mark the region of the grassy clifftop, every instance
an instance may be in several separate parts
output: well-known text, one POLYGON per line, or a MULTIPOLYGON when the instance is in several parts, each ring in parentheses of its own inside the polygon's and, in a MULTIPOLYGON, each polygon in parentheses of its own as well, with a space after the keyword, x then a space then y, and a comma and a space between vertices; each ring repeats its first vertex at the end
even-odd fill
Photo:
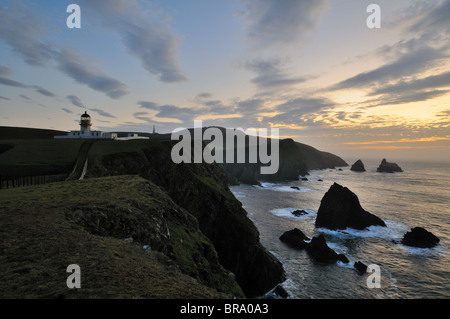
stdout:
MULTIPOLYGON (((0 272, 5 279, 0 285, 0 295, 4 297, 54 297, 81 298, 100 297, 123 298, 200 298, 260 296, 285 279, 282 264, 260 244, 258 231, 228 187, 229 178, 223 168, 215 164, 174 164, 169 155, 175 141, 161 140, 94 141, 84 155, 89 160, 85 180, 80 180, 0 190, 0 272), (66 287, 66 267, 70 264, 79 264, 82 274, 82 289, 70 290, 66 287), (133 237, 133 243, 124 240, 133 237)), ((18 140, 0 140, 0 176, 35 175, 69 173, 75 168, 84 140, 54 140, 50 139, 18 140)), ((335 155, 321 154, 320 161, 315 158, 316 149, 302 150, 293 140, 283 140, 280 144, 280 179, 297 178, 310 165, 337 165, 335 155)), ((251 166, 233 175, 242 177, 242 172, 251 179, 258 167, 251 166)))
POLYGON ((148 180, 135 176, 115 176, 2 190, 0 194, 0 239, 0 272, 3 278, 0 284, 0 295, 4 298, 167 298, 219 298, 243 295, 233 276, 218 263, 216 251, 210 241, 199 231, 197 221, 186 211, 174 203, 163 190, 148 180), (66 285, 66 267, 70 264, 78 264, 81 269, 81 289, 68 289, 66 285))

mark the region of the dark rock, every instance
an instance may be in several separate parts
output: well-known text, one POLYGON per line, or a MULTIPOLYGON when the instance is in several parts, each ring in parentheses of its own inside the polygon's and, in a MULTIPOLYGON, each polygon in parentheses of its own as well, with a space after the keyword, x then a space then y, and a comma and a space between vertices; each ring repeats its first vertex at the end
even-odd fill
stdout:
POLYGON ((398 172, 403 172, 403 170, 397 165, 399 164, 387 162, 384 158, 377 169, 377 172, 385 172, 389 173, 398 172))
POLYGON ((292 186, 290 187, 291 189, 300 190, 300 188, 296 186, 292 186))
POLYGON ((303 181, 308 181, 308 178, 304 177, 300 179, 303 181))
POLYGON ((339 168, 338 171, 343 171, 342 168, 339 168))
POLYGON ((439 243, 440 239, 430 232, 421 227, 415 227, 410 231, 405 234, 401 242, 401 243, 405 245, 410 246, 421 248, 429 248, 433 247, 439 243))
POLYGON ((360 160, 357 161, 352 165, 350 170, 352 171, 359 172, 365 172, 366 170, 362 161, 360 160))
POLYGON ((300 230, 296 228, 293 228, 295 229, 286 232, 282 235, 281 235, 279 239, 289 245, 297 249, 302 249, 306 248, 308 244, 304 241, 310 239, 300 230))
POLYGON ((291 213, 291 214, 297 217, 304 215, 306 215, 309 213, 303 210, 296 210, 292 212, 291 213))
POLYGON ((339 261, 343 262, 344 263, 349 263, 349 261, 347 257, 343 254, 338 254, 337 256, 339 261))
POLYGON ((367 265, 366 265, 363 263, 359 261, 358 261, 354 263, 354 269, 355 267, 358 271, 363 272, 365 273, 367 270, 367 265))
POLYGON ((324 235, 320 234, 319 236, 312 238, 311 242, 307 245, 306 251, 315 259, 320 262, 331 263, 341 260, 341 261, 346 260, 342 256, 338 255, 333 249, 329 248, 326 242, 324 235))
POLYGON ((323 227, 334 230, 350 228, 361 230, 373 225, 384 226, 385 228, 386 224, 380 218, 364 210, 361 206, 357 196, 347 188, 335 183, 334 183, 322 199, 317 215, 315 223, 315 227, 323 227))
POLYGON ((273 291, 274 294, 280 297, 285 299, 289 297, 289 293, 280 285, 277 285, 277 286, 273 291))
POLYGON ((322 179, 318 179, 319 182, 323 182, 323 180, 322 179))

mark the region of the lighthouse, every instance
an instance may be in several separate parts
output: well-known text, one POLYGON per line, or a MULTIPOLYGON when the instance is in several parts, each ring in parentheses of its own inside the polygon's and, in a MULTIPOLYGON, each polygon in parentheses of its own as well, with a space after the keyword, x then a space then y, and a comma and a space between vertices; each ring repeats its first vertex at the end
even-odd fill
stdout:
POLYGON ((91 118, 89 114, 88 115, 86 110, 85 113, 81 116, 80 125, 80 131, 82 135, 84 135, 89 136, 91 131, 91 126, 92 126, 91 122, 91 118))
POLYGON ((74 138, 81 139, 117 139, 117 133, 104 132, 95 130, 91 130, 92 123, 91 122, 91 118, 89 114, 85 111, 81 116, 79 124, 81 129, 77 131, 70 131, 67 135, 59 136, 54 136, 55 139, 76 139, 74 138))
POLYGON ((118 137, 117 133, 99 131, 95 130, 91 130, 92 123, 91 122, 91 118, 89 114, 85 110, 85 113, 81 115, 81 118, 79 124, 81 129, 77 131, 71 131, 66 135, 58 136, 54 136, 55 139, 86 139, 121 140, 144 139, 148 139, 150 137, 140 136, 136 133, 132 133, 125 137, 118 137))

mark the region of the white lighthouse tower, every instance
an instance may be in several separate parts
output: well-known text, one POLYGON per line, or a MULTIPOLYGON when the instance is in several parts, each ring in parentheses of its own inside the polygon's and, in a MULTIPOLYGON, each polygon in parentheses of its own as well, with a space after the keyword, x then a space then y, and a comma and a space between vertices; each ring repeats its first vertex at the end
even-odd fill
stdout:
POLYGON ((86 136, 90 136, 91 130, 91 126, 92 126, 91 122, 91 118, 89 114, 88 115, 86 110, 85 113, 81 116, 80 125, 80 131, 82 135, 86 136))

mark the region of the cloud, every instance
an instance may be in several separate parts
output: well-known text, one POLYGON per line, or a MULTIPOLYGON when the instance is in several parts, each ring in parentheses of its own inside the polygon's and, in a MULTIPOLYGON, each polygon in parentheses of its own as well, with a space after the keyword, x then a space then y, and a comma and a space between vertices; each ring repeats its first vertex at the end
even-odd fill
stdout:
POLYGON ((297 97, 280 104, 274 106, 274 110, 280 113, 272 117, 267 117, 263 120, 267 123, 273 123, 285 125, 295 124, 296 125, 315 125, 315 118, 319 115, 324 113, 330 110, 336 106, 336 103, 326 98, 311 98, 297 97))
POLYGON ((2 77, 0 77, 0 85, 10 86, 13 87, 24 88, 26 89, 31 88, 35 90, 38 93, 45 96, 49 97, 53 97, 57 96, 53 93, 39 86, 35 85, 28 85, 17 81, 2 77))
POLYGON ((42 34, 48 31, 45 22, 37 17, 27 6, 20 3, 14 2, 14 5, 8 5, 0 7, 0 39, 6 43, 17 53, 22 56, 27 64, 35 66, 43 66, 50 60, 54 52, 54 48, 50 45, 42 40, 42 34))
POLYGON ((39 86, 35 85, 32 85, 34 86, 30 86, 35 89, 35 91, 41 94, 42 95, 50 97, 54 97, 57 96, 53 93, 39 86))
MULTIPOLYGON (((175 105, 158 105, 157 103, 145 101, 139 101, 138 104, 142 108, 157 111, 156 117, 163 118, 169 118, 176 119, 182 121, 191 121, 196 118, 201 116, 208 115, 219 115, 230 114, 233 110, 233 106, 224 104, 219 100, 207 100, 195 98, 194 101, 202 106, 195 108, 180 107, 175 105)), ((138 112, 138 117, 149 113, 145 112, 138 112)), ((210 95, 204 97, 210 97, 210 95)))
POLYGON ((186 81, 186 77, 182 73, 177 61, 179 40, 171 31, 169 27, 166 23, 162 23, 152 22, 152 15, 146 13, 146 8, 143 7, 143 3, 133 0, 128 1, 118 0, 98 0, 94 1, 80 0, 78 3, 84 7, 90 8, 96 12, 105 26, 118 34, 129 53, 140 61, 144 69, 148 71, 151 75, 157 75, 160 81, 169 83, 186 81))
MULTIPOLYGON (((0 38, 16 52, 24 58, 25 63, 34 66, 49 66, 55 61, 58 69, 79 83, 85 85, 93 89, 104 93, 113 99, 117 99, 126 94, 126 86, 120 81, 106 75, 85 58, 81 58, 73 49, 67 49, 62 46, 49 43, 45 41, 45 35, 48 34, 48 27, 44 19, 37 16, 30 8, 16 1, 11 5, 0 8, 0 38)), ((55 96, 51 92, 34 85, 35 90, 42 95, 51 96, 55 96)), ((15 86, 10 81, 11 86, 15 86)))
POLYGON ((433 90, 431 91, 409 91, 397 93, 392 93, 383 95, 375 100, 368 101, 369 105, 365 107, 371 107, 387 105, 405 104, 407 103, 425 101, 439 97, 448 94, 450 90, 433 90))
POLYGON ((28 86, 22 83, 13 80, 7 79, 9 78, 0 77, 0 84, 2 85, 14 87, 27 88, 28 86))
MULTIPOLYGON (((115 118, 117 117, 103 110, 96 108, 92 108, 87 106, 82 102, 80 98, 74 95, 70 95, 66 97, 72 104, 78 107, 91 111, 95 112, 101 116, 107 117, 110 118, 115 118)), ((62 109, 65 110, 67 109, 62 109)))
POLYGON ((419 91, 429 89, 446 87, 450 87, 450 72, 445 72, 440 74, 427 77, 426 78, 409 81, 400 81, 394 84, 380 87, 370 93, 369 95, 390 94, 394 94, 402 92, 413 91, 419 91))
POLYGON ((151 102, 142 101, 138 102, 138 103, 142 109, 143 108, 154 110, 159 110, 159 107, 157 103, 151 102))
POLYGON ((450 25, 448 21, 450 14, 450 1, 446 0, 442 1, 437 1, 435 5, 428 10, 426 10, 418 15, 414 22, 407 27, 407 31, 411 34, 420 34, 424 35, 433 39, 437 38, 442 40, 442 37, 448 38, 450 34, 450 25))
POLYGON ((71 95, 67 96, 67 98, 72 104, 78 107, 85 109, 87 108, 82 102, 80 98, 74 95, 71 95))
POLYGON ((247 25, 249 37, 258 43, 266 46, 270 46, 274 44, 291 44, 299 41, 311 32, 315 30, 321 17, 328 7, 328 0, 317 0, 313 1, 307 0, 268 0, 252 1, 242 0, 243 7, 239 13, 245 21, 247 25))
POLYGON ((159 111, 156 115, 157 117, 164 118, 172 118, 187 121, 193 120, 196 116, 203 114, 197 110, 190 108, 179 107, 174 105, 163 105, 159 107, 159 111))
POLYGON ((402 55, 392 62, 370 71, 364 72, 333 85, 330 89, 334 90, 354 88, 361 88, 372 87, 378 84, 402 79, 404 77, 411 76, 426 70, 433 66, 446 56, 442 51, 429 47, 424 47, 402 55))
POLYGON ((2 96, 0 96, 0 99, 7 100, 11 100, 9 98, 2 96))
POLYGON ((147 113, 149 112, 137 112, 133 114, 134 117, 138 119, 146 122, 150 122, 151 120, 151 118, 144 116, 149 114, 147 113))
POLYGON ((212 97, 212 93, 205 92, 201 92, 203 93, 200 93, 196 96, 194 100, 201 100, 206 98, 210 98, 212 97))
POLYGON ((74 112, 66 108, 62 108, 60 109, 67 113, 71 114, 74 112))
POLYGON ((117 117, 107 112, 100 109, 94 108, 89 108, 89 110, 95 112, 100 115, 104 117, 112 118, 116 118, 117 117))
POLYGON ((293 77, 287 74, 283 70, 284 62, 278 58, 274 58, 270 59, 255 59, 248 61, 244 64, 244 68, 254 72, 258 75, 250 81, 260 88, 265 89, 283 86, 283 87, 304 82, 310 79, 312 77, 293 77))
POLYGON ((56 55, 56 60, 58 63, 58 69, 60 70, 80 84, 86 85, 92 89, 105 93, 108 96, 113 99, 117 99, 128 93, 126 90, 126 86, 120 81, 103 74, 100 70, 97 70, 91 63, 72 52, 64 49, 56 55))
POLYGON ((14 72, 9 68, 5 66, 1 65, 0 65, 0 76, 4 76, 12 74, 14 72))

